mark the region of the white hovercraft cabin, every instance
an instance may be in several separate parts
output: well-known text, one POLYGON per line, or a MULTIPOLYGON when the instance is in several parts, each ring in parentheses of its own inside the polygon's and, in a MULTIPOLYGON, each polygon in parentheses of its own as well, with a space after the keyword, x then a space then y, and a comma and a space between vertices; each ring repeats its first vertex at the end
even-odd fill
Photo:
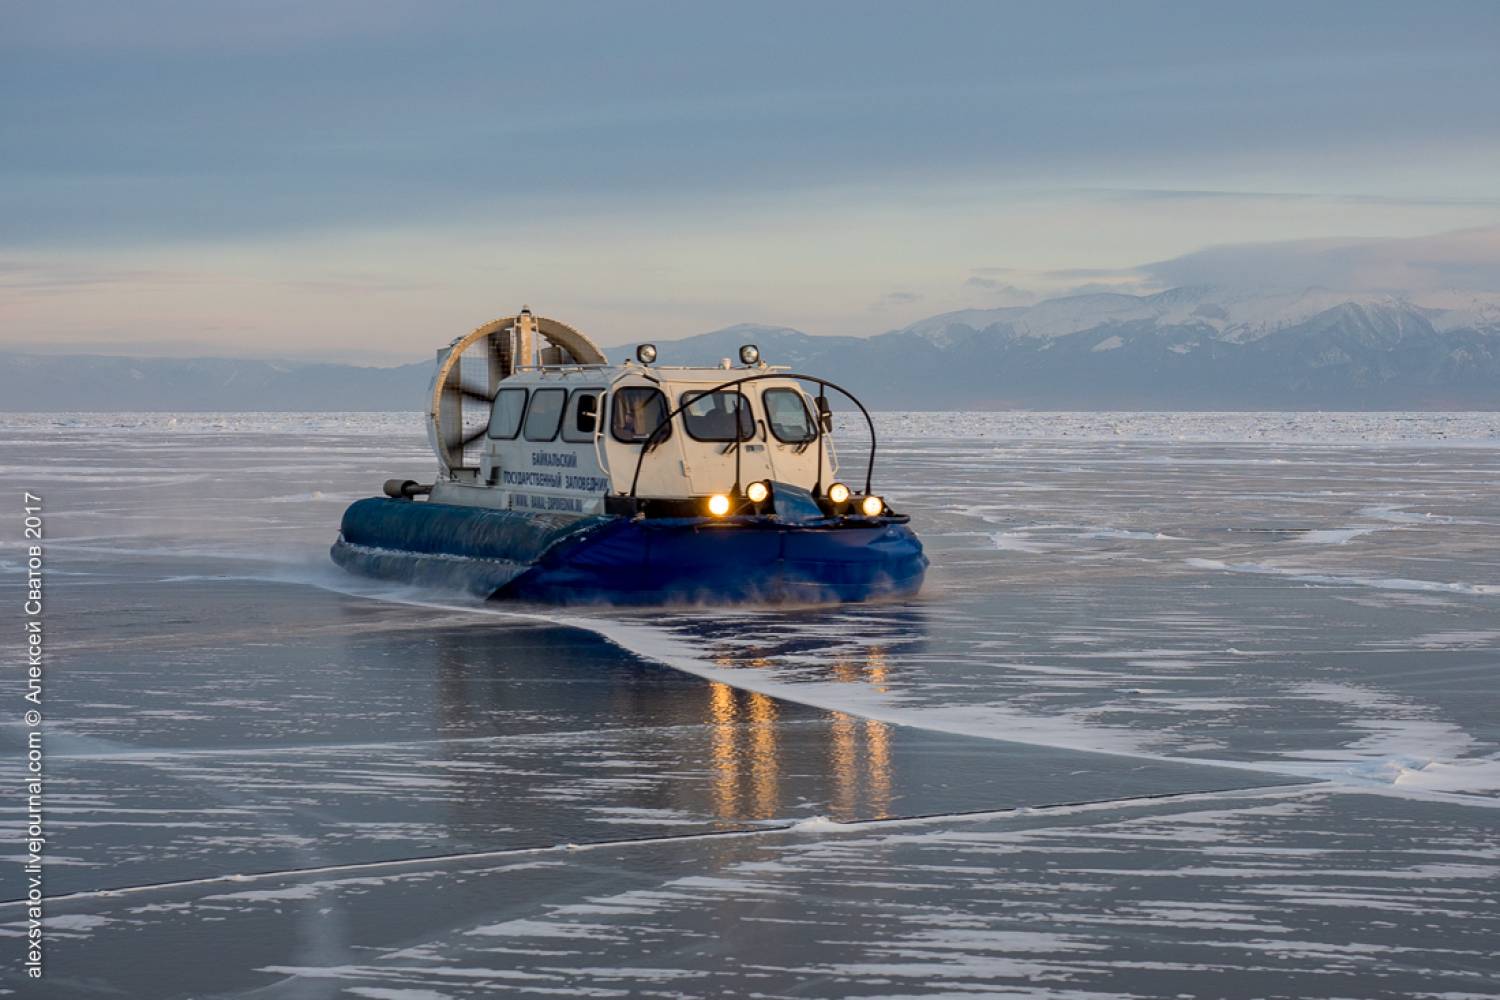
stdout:
MULTIPOLYGON (((725 516, 764 503, 770 483, 789 483, 852 513, 879 514, 886 508, 878 497, 859 497, 835 479, 838 467, 829 432, 832 424, 826 395, 811 396, 796 379, 778 376, 789 369, 766 365, 753 345, 742 346, 739 366, 726 359, 717 367, 656 367, 656 348, 642 344, 635 359, 614 365, 579 331, 526 310, 481 328, 440 351, 432 385, 429 437, 441 466, 430 493, 433 503, 574 516, 645 511, 656 515, 725 516)), ((411 496, 417 484, 392 481, 386 490, 392 496, 411 496)))

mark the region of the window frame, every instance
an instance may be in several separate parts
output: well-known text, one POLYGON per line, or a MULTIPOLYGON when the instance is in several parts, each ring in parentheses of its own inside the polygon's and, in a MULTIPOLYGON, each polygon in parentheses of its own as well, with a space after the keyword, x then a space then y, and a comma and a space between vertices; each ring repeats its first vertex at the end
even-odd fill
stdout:
POLYGON ((561 435, 563 441, 571 443, 592 443, 598 435, 605 414, 604 399, 607 391, 603 386, 577 387, 570 392, 565 408, 561 435), (595 416, 595 431, 584 436, 586 432, 576 429, 576 420, 577 414, 575 400, 585 394, 593 394, 598 401, 595 416))
POLYGON ((492 402, 491 416, 486 429, 486 437, 491 440, 515 440, 521 435, 527 412, 529 408, 530 396, 529 390, 523 386, 501 387, 492 402), (522 393, 522 400, 520 414, 516 422, 514 431, 508 435, 494 434, 494 419, 502 395, 517 392, 522 393))
POLYGON ((762 390, 762 407, 765 412, 766 426, 779 443, 793 445, 805 445, 814 442, 821 433, 817 419, 808 407, 806 397, 799 389, 789 386, 773 386, 762 390), (809 431, 809 436, 801 439, 786 439, 779 433, 772 418, 770 405, 766 402, 765 397, 773 393, 794 395, 801 406, 809 431))
POLYGON ((729 444, 753 441, 755 437, 756 425, 755 410, 748 395, 734 389, 686 390, 679 394, 678 404, 684 428, 689 437, 696 441, 704 443, 729 444), (735 416, 740 434, 738 438, 701 437, 693 430, 689 412, 691 405, 701 398, 714 395, 727 396, 736 399, 736 411, 735 416), (744 425, 742 416, 749 419, 748 430, 744 425), (743 414, 738 410, 742 400, 743 414))
POLYGON ((534 389, 528 402, 521 430, 521 438, 530 443, 545 443, 556 441, 567 411, 568 397, 568 390, 559 386, 547 386, 534 389), (537 400, 543 393, 556 393, 562 395, 562 404, 559 408, 549 436, 545 437, 532 437, 529 426, 537 400))
MULTIPOLYGON (((610 436, 617 442, 628 445, 644 445, 652 430, 647 430, 638 438, 621 437, 615 421, 615 416, 620 397, 626 392, 642 392, 653 393, 660 400, 661 412, 664 417, 671 414, 672 408, 666 394, 659 386, 627 385, 612 389, 608 394, 610 403, 609 412, 610 436)), ((670 420, 666 424, 665 432, 658 441, 663 442, 670 440, 673 430, 670 420)))

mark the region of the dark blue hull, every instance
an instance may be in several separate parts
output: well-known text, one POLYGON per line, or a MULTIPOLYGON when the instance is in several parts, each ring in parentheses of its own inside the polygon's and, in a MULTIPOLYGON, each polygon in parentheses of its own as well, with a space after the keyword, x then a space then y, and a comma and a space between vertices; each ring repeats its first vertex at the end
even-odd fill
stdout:
POLYGON ((821 518, 793 521, 767 517, 637 519, 615 516, 562 520, 540 515, 373 497, 356 502, 346 511, 332 559, 351 572, 406 582, 460 587, 479 594, 556 603, 629 603, 847 602, 913 594, 920 588, 928 561, 916 536, 901 518, 821 518))

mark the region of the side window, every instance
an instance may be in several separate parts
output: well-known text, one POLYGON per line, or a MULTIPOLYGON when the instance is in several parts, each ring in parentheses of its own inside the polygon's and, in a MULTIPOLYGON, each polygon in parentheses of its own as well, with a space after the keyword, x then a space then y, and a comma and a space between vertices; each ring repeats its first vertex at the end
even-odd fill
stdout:
POLYGON ((690 436, 699 441, 716 442, 730 442, 736 440, 736 423, 740 440, 749 440, 754 436, 755 424, 748 397, 743 397, 730 389, 704 393, 686 393, 682 396, 684 425, 690 436))
MULTIPOLYGON (((664 395, 659 389, 635 386, 620 389, 613 392, 611 414, 611 431, 616 440, 625 443, 643 443, 669 413, 664 395)), ((672 429, 669 424, 657 440, 661 442, 670 438, 672 429)))
POLYGON ((574 390, 571 396, 562 434, 564 440, 572 442, 589 442, 593 440, 599 423, 603 390, 592 388, 574 390))
POLYGON ((523 388, 506 388, 499 391, 494 402, 488 429, 488 436, 493 439, 514 439, 519 432, 527 397, 527 390, 523 388))
POLYGON ((559 388, 535 389, 525 419, 524 436, 527 441, 540 442, 553 440, 557 435, 560 426, 567 394, 566 390, 559 388))
POLYGON ((805 444, 815 439, 817 435, 813 421, 801 392, 791 388, 773 388, 765 390, 762 397, 770 430, 780 442, 795 444, 805 444))

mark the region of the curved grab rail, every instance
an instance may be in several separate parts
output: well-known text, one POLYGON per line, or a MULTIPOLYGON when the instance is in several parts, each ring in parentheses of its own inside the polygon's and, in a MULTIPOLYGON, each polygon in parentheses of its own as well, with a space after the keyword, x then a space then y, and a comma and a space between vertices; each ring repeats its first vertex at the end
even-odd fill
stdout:
MULTIPOLYGON (((826 399, 826 391, 831 388, 841 393, 856 405, 866 420, 870 435, 870 449, 868 458, 864 492, 870 494, 877 443, 873 420, 864 405, 848 390, 821 377, 783 372, 766 372, 731 380, 704 390, 695 390, 690 393, 692 399, 679 405, 668 413, 642 442, 628 497, 636 499, 639 476, 646 454, 656 446, 658 434, 670 427, 671 421, 694 400, 708 394, 731 388, 735 388, 737 400, 747 399, 738 388, 747 383, 771 379, 789 379, 816 383, 820 388, 819 399, 826 399)), ((814 416, 818 445, 818 480, 814 488, 815 494, 821 487, 822 465, 822 441, 825 434, 819 413, 814 416)), ((736 447, 736 491, 739 485, 739 448, 744 440, 737 437, 734 443, 736 447)), ((736 415, 736 428, 739 415, 737 406, 736 415)))

